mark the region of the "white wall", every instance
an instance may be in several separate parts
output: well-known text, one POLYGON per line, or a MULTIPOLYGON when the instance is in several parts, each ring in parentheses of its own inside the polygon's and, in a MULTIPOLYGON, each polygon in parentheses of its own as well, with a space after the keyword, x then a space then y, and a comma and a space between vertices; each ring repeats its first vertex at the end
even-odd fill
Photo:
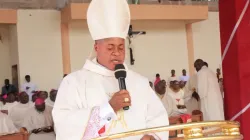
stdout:
MULTIPOLYGON (((186 39, 185 24, 181 22, 157 21, 133 21, 134 30, 140 30, 147 31, 147 35, 138 36, 133 42, 134 50, 135 65, 130 67, 134 70, 147 77, 151 80, 153 80, 156 73, 160 73, 165 80, 170 74, 170 69, 176 69, 177 74, 180 75, 183 68, 188 69, 188 61, 187 54, 186 39)), ((70 45, 71 65, 72 71, 82 68, 86 58, 88 57, 93 47, 93 42, 89 33, 86 22, 80 21, 76 21, 70 24, 70 45)), ((127 64, 130 65, 129 56, 129 50, 127 50, 127 64)))
POLYGON ((9 38, 9 27, 6 25, 0 25, 0 34, 1 38, 0 43, 0 87, 2 87, 4 83, 4 79, 9 79, 11 81, 12 78, 11 73, 10 56, 9 38))
MULTIPOLYGON (((159 72, 162 78, 167 79, 170 75, 171 68, 176 70, 176 75, 181 75, 182 68, 188 70, 188 57, 187 52, 186 39, 185 24, 181 22, 159 21, 133 21, 132 24, 135 31, 146 31, 147 33, 146 35, 142 35, 135 38, 133 42, 135 65, 131 66, 132 69, 147 77, 151 80, 154 80, 155 74, 159 72)), ((130 62, 129 57, 129 51, 128 51, 127 64, 131 63, 130 62)))
POLYGON ((72 21, 69 27, 70 33, 69 31, 70 50, 71 68, 71 70, 72 72, 80 69, 83 67, 85 61, 89 56, 93 48, 94 42, 91 37, 89 31, 87 27, 87 23, 84 21, 74 21, 73 23, 72 21))
POLYGON ((210 68, 215 72, 217 68, 219 68, 221 65, 221 50, 220 37, 219 18, 219 13, 217 12, 209 12, 209 15, 208 20, 203 21, 198 23, 194 23, 192 26, 193 30, 194 48, 194 57, 195 59, 200 58, 208 62, 210 68))
POLYGON ((61 80, 63 75, 62 66, 61 38, 60 21, 60 12, 55 10, 18 10, 18 22, 17 26, 18 44, 18 48, 20 75, 20 80, 21 84, 24 83, 24 76, 27 74, 31 75, 31 80, 38 85, 40 90, 49 90, 53 88, 57 88, 61 80))
POLYGON ((17 35, 17 26, 15 25, 10 25, 9 28, 9 38, 10 54, 10 62, 11 66, 14 65, 18 65, 18 59, 19 61, 18 54, 18 50, 17 35))

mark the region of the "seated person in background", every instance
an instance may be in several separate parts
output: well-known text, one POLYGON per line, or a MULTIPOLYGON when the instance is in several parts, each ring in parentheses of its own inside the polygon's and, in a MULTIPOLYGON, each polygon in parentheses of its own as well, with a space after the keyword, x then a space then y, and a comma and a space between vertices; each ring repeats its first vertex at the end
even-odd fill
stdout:
POLYGON ((184 90, 185 84, 186 86, 186 81, 181 81, 180 80, 179 85, 182 90, 184 90))
POLYGON ((38 92, 40 91, 34 91, 32 97, 32 102, 35 103, 35 101, 38 97, 38 92))
POLYGON ((33 92, 37 90, 37 86, 33 83, 32 84, 30 75, 26 75, 25 77, 26 83, 24 83, 21 87, 21 91, 22 91, 26 92, 29 96, 29 100, 32 100, 32 95, 35 93, 33 92))
POLYGON ((57 94, 57 90, 52 89, 50 92, 50 95, 48 99, 45 100, 47 101, 45 101, 47 105, 53 108, 56 98, 57 94))
POLYGON ((11 119, 8 115, 3 113, 0 111, 0 135, 6 134, 10 134, 18 132, 18 130, 14 125, 11 119))
POLYGON ((188 75, 187 77, 186 70, 184 68, 182 71, 182 77, 181 75, 179 80, 182 81, 186 81, 184 82, 188 81, 189 77, 188 75))
POLYGON ((186 107, 184 103, 184 92, 180 87, 179 81, 175 80, 176 81, 172 81, 172 87, 171 85, 169 92, 168 90, 168 95, 174 100, 176 105, 178 109, 186 109, 186 107))
POLYGON ((14 106, 11 110, 11 112, 9 112, 9 116, 10 116, 15 126, 19 129, 22 127, 22 123, 24 119, 29 114, 28 110, 34 106, 32 102, 29 101, 29 97, 27 93, 25 92, 21 92, 19 95, 19 99, 20 103, 19 101, 16 106, 14 106))
POLYGON ((41 98, 45 100, 48 98, 48 92, 46 91, 39 91, 37 94, 38 98, 41 98))
POLYGON ((197 87, 196 89, 197 83, 197 76, 196 74, 192 76, 191 76, 184 88, 184 92, 185 96, 184 95, 185 100, 185 104, 187 108, 187 113, 191 113, 195 110, 200 110, 200 105, 199 96, 197 92, 196 91, 197 87))
POLYGON ((11 109, 19 103, 15 101, 17 100, 15 100, 16 98, 14 94, 13 93, 9 93, 9 94, 5 96, 8 96, 4 98, 6 98, 6 102, 2 108, 2 110, 8 110, 8 112, 11 112, 11 109))
POLYGON ((29 114, 24 118, 23 124, 22 126, 26 128, 31 134, 29 139, 32 140, 41 140, 39 139, 53 140, 55 139, 55 135, 53 132, 53 127, 52 110, 50 107, 46 106, 45 101, 41 98, 37 98, 35 102, 35 107, 33 107, 28 110, 29 114))
POLYGON ((160 80, 161 82, 160 74, 157 73, 156 76, 155 82, 154 83, 154 87, 160 80))
POLYGON ((167 112, 169 117, 174 116, 178 116, 180 114, 184 113, 182 109, 178 109, 176 105, 174 100, 166 93, 166 83, 163 79, 162 81, 158 82, 155 87, 156 94, 158 95, 164 106, 167 112))
POLYGON ((2 94, 15 93, 17 92, 17 89, 14 85, 10 84, 10 83, 9 79, 5 79, 4 83, 6 84, 2 87, 1 95, 2 94))
POLYGON ((164 96, 166 92, 166 84, 162 79, 160 82, 159 80, 156 84, 155 82, 155 91, 159 98, 162 99, 164 96))

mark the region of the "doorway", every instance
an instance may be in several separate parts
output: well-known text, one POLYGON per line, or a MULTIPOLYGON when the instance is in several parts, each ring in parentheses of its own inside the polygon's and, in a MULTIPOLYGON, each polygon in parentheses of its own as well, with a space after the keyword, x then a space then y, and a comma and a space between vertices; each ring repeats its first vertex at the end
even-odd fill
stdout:
POLYGON ((13 65, 12 68, 12 83, 17 89, 18 90, 19 89, 18 76, 18 66, 17 65, 13 65))

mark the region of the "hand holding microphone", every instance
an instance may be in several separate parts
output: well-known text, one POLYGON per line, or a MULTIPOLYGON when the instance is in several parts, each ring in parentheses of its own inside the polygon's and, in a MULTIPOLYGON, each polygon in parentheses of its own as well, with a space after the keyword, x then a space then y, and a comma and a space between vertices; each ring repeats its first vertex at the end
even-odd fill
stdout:
POLYGON ((118 92, 114 94, 112 98, 109 102, 112 107, 114 110, 116 112, 123 108, 123 110, 128 110, 131 105, 131 99, 129 94, 127 90, 126 89, 125 79, 126 77, 126 72, 125 68, 123 64, 119 64, 115 66, 115 76, 117 80, 118 78, 119 87, 121 91, 118 92))
POLYGON ((109 103, 115 112, 116 112, 125 107, 131 106, 131 99, 129 94, 128 91, 124 90, 122 90, 114 94, 112 98, 110 99, 109 103))

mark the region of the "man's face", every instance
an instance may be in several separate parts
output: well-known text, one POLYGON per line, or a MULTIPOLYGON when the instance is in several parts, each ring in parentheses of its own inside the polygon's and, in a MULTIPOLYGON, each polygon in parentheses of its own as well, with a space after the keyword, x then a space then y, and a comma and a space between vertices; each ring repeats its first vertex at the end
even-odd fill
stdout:
POLYGON ((105 39, 97 41, 96 42, 95 46, 95 50, 97 54, 97 58, 98 62, 99 63, 104 66, 110 70, 114 70, 115 66, 115 65, 123 63, 125 58, 125 40, 121 38, 107 38, 109 39, 105 39))
POLYGON ((40 105, 35 105, 36 110, 39 112, 43 112, 45 109, 45 103, 44 103, 40 105))
POLYGON ((27 77, 25 78, 27 82, 30 82, 31 77, 30 79, 30 77, 27 77))
POLYGON ((29 99, 29 97, 27 93, 21 93, 20 97, 18 98, 20 98, 20 102, 23 104, 24 104, 28 103, 29 99))
POLYGON ((161 95, 165 94, 166 90, 166 83, 165 83, 162 81, 160 81, 156 86, 156 87, 155 89, 157 93, 161 95))
POLYGON ((194 66, 197 72, 201 69, 201 66, 198 64, 194 64, 194 66))
POLYGON ((217 73, 220 74, 220 69, 217 69, 217 73))
POLYGON ((184 70, 182 71, 183 75, 186 75, 186 70, 184 70))
POLYGON ((5 81, 5 85, 8 86, 9 86, 9 80, 7 78, 5 81))
POLYGON ((180 89, 180 85, 178 81, 174 81, 172 87, 174 90, 179 90, 180 89))
POLYGON ((54 91, 50 93, 50 97, 51 101, 55 102, 57 94, 57 91, 54 91))
POLYGON ((45 100, 48 98, 48 93, 44 91, 42 91, 39 93, 39 97, 45 100))
POLYGON ((179 87, 182 88, 184 88, 186 83, 185 81, 180 81, 179 83, 179 87))
POLYGON ((11 103, 15 102, 15 95, 13 94, 9 94, 7 100, 10 104, 11 103))
POLYGON ((174 75, 175 75, 175 70, 171 70, 171 74, 174 75))

